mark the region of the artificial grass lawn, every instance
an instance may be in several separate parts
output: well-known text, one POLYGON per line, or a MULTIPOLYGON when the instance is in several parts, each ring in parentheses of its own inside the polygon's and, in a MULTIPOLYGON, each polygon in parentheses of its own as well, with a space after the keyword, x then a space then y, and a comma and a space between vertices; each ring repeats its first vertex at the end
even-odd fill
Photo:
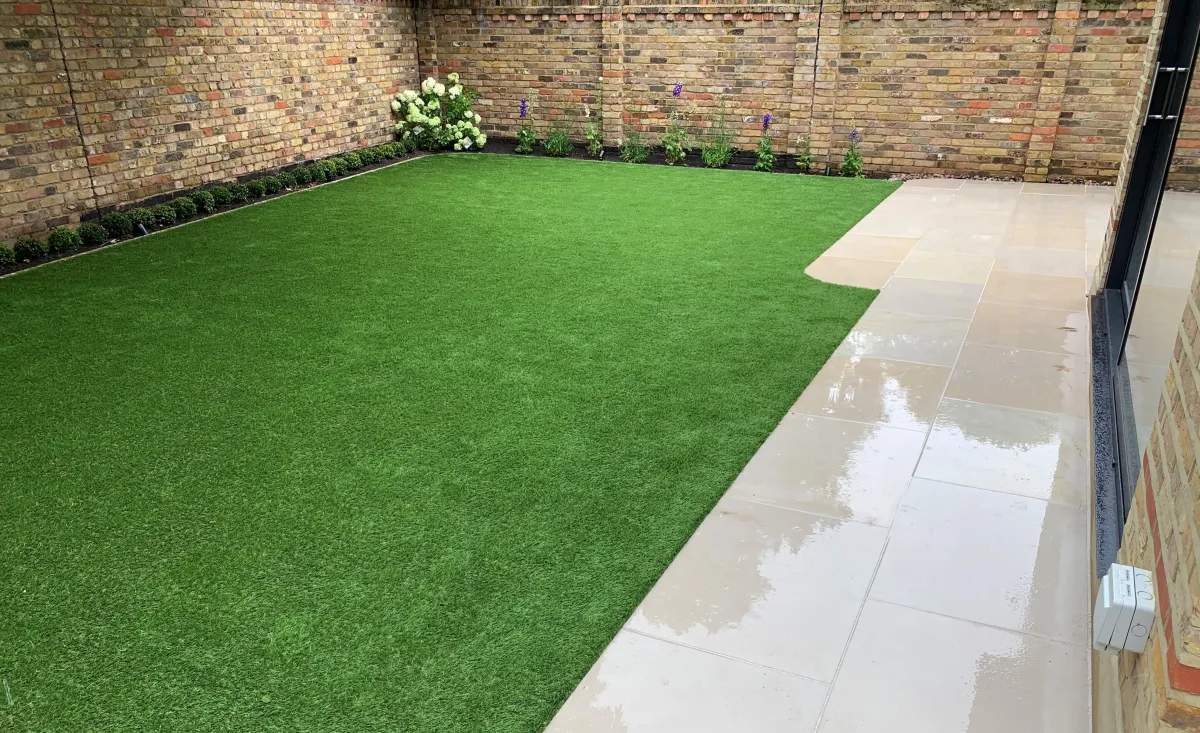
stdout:
POLYGON ((827 285, 803 275, 804 267, 896 187, 886 182, 474 155, 425 158, 0 280, 0 497, 0 670, 12 699, 0 698, 0 729, 23 731, 537 731, 549 719, 701 520, 874 297, 873 291, 827 285))

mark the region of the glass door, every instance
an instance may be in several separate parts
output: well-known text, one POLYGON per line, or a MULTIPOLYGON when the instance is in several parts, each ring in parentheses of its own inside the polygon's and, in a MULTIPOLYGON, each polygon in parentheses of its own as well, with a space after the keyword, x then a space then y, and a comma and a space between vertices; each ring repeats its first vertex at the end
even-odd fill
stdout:
MULTIPOLYGON (((1188 304, 1200 249, 1200 109, 1188 109, 1200 31, 1200 1, 1171 0, 1145 114, 1117 231, 1108 278, 1099 300, 1107 337, 1107 385, 1096 385, 1110 397, 1113 495, 1108 512, 1116 526, 1108 528, 1118 543, 1133 497, 1162 388, 1173 356, 1176 334, 1188 304)), ((1098 531, 1104 508, 1101 464, 1097 463, 1098 531)))

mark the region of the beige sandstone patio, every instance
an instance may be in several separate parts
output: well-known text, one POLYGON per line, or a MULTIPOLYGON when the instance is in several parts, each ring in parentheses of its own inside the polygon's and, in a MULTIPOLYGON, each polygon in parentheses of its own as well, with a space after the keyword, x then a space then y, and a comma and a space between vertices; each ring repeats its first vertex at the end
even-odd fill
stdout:
POLYGON ((552 732, 615 731, 905 733, 1043 731, 1082 733, 1089 730, 1089 337, 1085 298, 1111 206, 1112 188, 931 179, 908 182, 807 269, 814 278, 881 289, 881 294, 713 510, 549 726, 552 732))

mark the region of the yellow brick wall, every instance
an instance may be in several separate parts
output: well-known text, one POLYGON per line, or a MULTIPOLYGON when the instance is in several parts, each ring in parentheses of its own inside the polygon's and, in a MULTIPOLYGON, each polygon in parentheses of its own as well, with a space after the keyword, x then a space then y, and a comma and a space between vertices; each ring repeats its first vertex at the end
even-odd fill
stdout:
POLYGON ((0 4, 0 29, 4 43, 0 68, 0 239, 38 230, 77 219, 87 210, 127 203, 390 139, 392 125, 387 107, 391 91, 416 81, 416 39, 411 0, 342 0, 338 2, 294 2, 290 0, 123 0, 119 2, 9 1, 0 4))

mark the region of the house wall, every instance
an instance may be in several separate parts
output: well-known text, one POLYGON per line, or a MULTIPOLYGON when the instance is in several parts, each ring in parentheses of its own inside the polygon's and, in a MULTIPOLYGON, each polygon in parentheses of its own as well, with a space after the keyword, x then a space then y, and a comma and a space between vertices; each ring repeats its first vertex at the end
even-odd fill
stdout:
POLYGON ((120 2, 19 1, 0 3, 0 126, 0 239, 79 220, 86 211, 134 201, 391 139, 388 95, 416 80, 416 35, 411 0, 340 0, 334 3, 251 0, 124 0, 120 2))

